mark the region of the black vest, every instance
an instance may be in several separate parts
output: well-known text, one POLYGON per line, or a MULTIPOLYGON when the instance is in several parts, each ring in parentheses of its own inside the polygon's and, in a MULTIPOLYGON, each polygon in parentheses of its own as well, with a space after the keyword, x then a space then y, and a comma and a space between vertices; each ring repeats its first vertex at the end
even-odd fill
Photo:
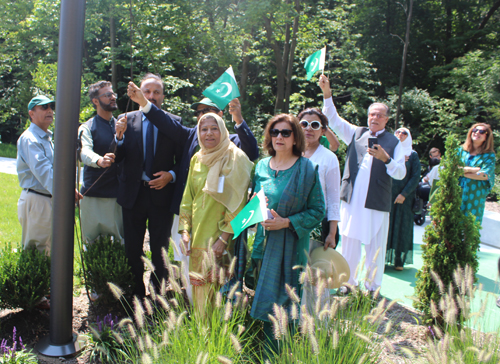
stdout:
MULTIPOLYGON (((118 196, 118 167, 114 162, 106 172, 104 168, 96 168, 84 165, 84 178, 83 185, 81 189, 82 194, 86 193, 86 196, 92 197, 115 198, 118 196), (96 183, 96 181, 102 174, 102 176, 96 183)), ((107 153, 112 153, 114 148, 115 123, 116 119, 113 117, 109 122, 97 115, 90 119, 85 123, 88 127, 92 135, 93 143, 93 151, 103 157, 107 153)))
MULTIPOLYGON (((341 186, 340 199, 345 202, 350 203, 359 167, 367 151, 370 134, 369 129, 365 127, 358 127, 355 132, 346 153, 347 157, 341 186)), ((369 185, 365 203, 365 208, 387 212, 391 212, 392 200, 392 178, 387 174, 385 163, 373 157, 373 161, 371 169, 369 185)), ((385 131, 378 136, 378 143, 393 159, 395 148, 400 141, 393 135, 385 131)))

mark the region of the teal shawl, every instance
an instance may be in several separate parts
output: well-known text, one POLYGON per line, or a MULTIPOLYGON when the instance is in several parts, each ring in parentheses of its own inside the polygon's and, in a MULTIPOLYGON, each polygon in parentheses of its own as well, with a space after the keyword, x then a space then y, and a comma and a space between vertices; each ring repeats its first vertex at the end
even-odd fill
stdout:
MULTIPOLYGON (((293 229, 284 229, 268 232, 263 259, 251 311, 251 317, 265 321, 269 321, 268 315, 272 313, 274 303, 284 307, 289 307, 291 303, 286 291, 285 284, 295 288, 299 295, 301 288, 299 283, 300 269, 293 269, 295 265, 305 266, 307 262, 307 253, 309 246, 309 235, 312 229, 321 222, 325 214, 325 204, 318 173, 318 167, 306 158, 300 156, 297 167, 290 178, 282 195, 276 212, 282 217, 289 217, 293 229)), ((267 159, 259 163, 270 163, 267 159)))

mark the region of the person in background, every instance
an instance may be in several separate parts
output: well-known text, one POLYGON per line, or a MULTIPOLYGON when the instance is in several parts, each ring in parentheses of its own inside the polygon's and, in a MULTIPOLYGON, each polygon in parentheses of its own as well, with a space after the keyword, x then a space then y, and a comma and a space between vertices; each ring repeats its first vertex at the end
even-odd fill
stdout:
POLYGON ((230 223, 246 204, 250 175, 253 165, 245 154, 231 142, 224 122, 220 116, 214 113, 207 113, 201 117, 198 123, 198 136, 201 150, 195 154, 191 160, 187 182, 180 207, 179 228, 185 248, 186 254, 190 256, 189 265, 190 278, 194 307, 197 313, 202 316, 212 305, 221 282, 220 267, 226 268, 231 259, 223 260, 226 251, 231 256, 233 230, 230 223), (214 252, 215 262, 209 259, 209 248, 214 252), (223 177, 222 187, 220 181, 223 177))
POLYGON ((414 202, 416 189, 419 181, 421 167, 418 155, 412 148, 412 139, 410 131, 406 128, 399 128, 394 134, 400 140, 406 160, 406 176, 401 180, 393 180, 392 185, 392 195, 393 203, 390 215, 390 221, 387 246, 386 264, 393 264, 396 271, 402 271, 405 263, 409 264, 413 263, 413 229, 414 213, 412 209, 414 202))
POLYGON ((326 216, 322 223, 322 240, 325 250, 329 247, 335 249, 338 242, 337 226, 340 219, 340 172, 338 159, 334 153, 319 143, 321 139, 328 130, 339 143, 337 139, 328 127, 328 121, 326 117, 319 109, 314 108, 310 108, 302 111, 298 114, 298 118, 305 135, 306 146, 303 156, 309 159, 319 166, 319 175, 326 206, 326 216))
POLYGON ((461 210, 466 214, 470 212, 475 216, 477 221, 481 224, 484 213, 486 198, 490 192, 494 184, 495 178, 494 174, 496 159, 494 151, 494 140, 492 131, 490 125, 483 123, 476 123, 468 130, 466 141, 459 150, 460 157, 465 166, 463 170, 464 175, 458 180, 463 191, 461 210))

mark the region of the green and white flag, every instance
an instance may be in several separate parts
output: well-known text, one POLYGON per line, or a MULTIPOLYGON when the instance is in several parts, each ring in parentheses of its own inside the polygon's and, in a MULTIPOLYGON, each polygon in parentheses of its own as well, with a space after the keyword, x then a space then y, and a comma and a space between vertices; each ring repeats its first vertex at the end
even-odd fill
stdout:
POLYGON ((220 110, 223 110, 228 103, 235 98, 239 97, 240 93, 235 78, 232 66, 230 66, 216 81, 205 90, 202 94, 210 99, 218 106, 220 110))
POLYGON ((267 212, 266 199, 262 188, 256 195, 240 212, 230 223, 233 229, 234 235, 233 239, 239 236, 240 233, 247 227, 252 225, 263 221, 267 219, 267 212))
POLYGON ((326 54, 326 45, 325 47, 309 56, 306 60, 305 63, 304 68, 306 69, 307 75, 307 80, 309 80, 313 77, 316 72, 320 70, 324 71, 326 54))

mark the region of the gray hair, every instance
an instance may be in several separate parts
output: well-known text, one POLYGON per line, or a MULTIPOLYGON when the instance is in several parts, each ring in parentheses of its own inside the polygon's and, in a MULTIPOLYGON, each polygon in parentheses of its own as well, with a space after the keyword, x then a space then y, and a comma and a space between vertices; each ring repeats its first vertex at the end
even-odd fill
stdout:
POLYGON ((373 103, 368 107, 368 114, 370 113, 370 109, 374 106, 383 106, 385 108, 386 112, 386 116, 389 117, 390 117, 390 110, 389 106, 383 103, 377 102, 373 103))

